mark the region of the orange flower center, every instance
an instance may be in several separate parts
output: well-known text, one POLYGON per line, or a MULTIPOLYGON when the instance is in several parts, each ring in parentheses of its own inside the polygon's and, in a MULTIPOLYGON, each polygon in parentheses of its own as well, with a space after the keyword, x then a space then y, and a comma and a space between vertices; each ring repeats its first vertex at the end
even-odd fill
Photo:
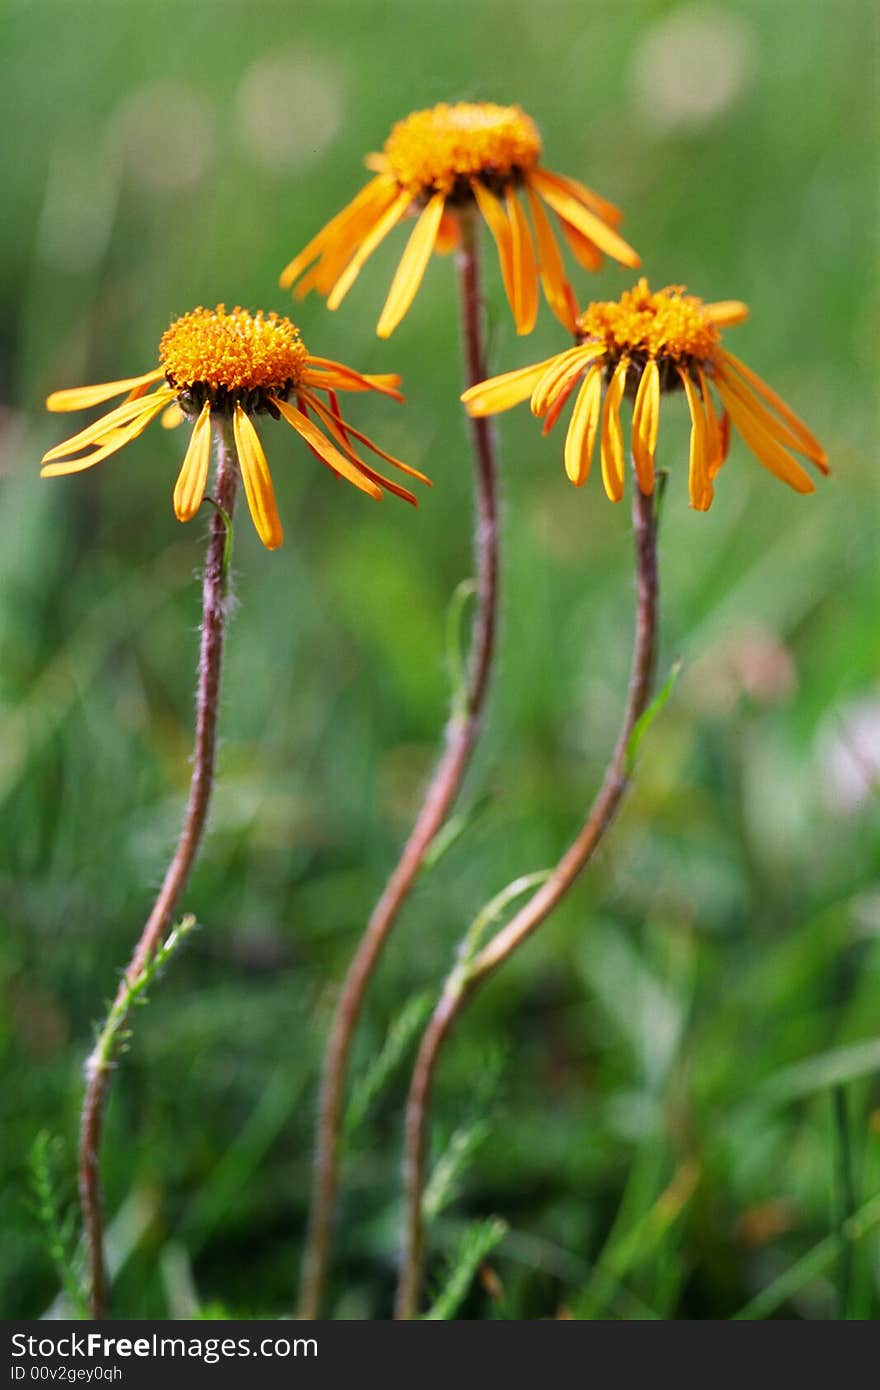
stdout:
POLYGON ((262 311, 253 315, 238 306, 228 313, 222 303, 212 310, 200 307, 174 321, 164 334, 159 344, 159 357, 169 383, 184 394, 241 397, 251 392, 287 394, 300 380, 309 355, 297 327, 289 320, 272 312, 265 316, 262 311))
POLYGON ((619 301, 593 303, 581 315, 576 326, 582 338, 604 342, 610 359, 618 359, 624 356, 683 364, 692 361, 705 362, 712 359, 720 343, 720 333, 704 311, 704 302, 698 297, 686 294, 683 286, 670 286, 651 294, 647 280, 641 278, 636 286, 622 295, 619 301))
POLYGON ((476 177, 503 184, 514 180, 537 164, 541 154, 541 141, 534 123, 518 106, 463 102, 450 105, 442 104, 412 114, 394 126, 384 148, 390 171, 402 187, 412 192, 414 197, 434 192, 453 193, 470 179, 476 177))

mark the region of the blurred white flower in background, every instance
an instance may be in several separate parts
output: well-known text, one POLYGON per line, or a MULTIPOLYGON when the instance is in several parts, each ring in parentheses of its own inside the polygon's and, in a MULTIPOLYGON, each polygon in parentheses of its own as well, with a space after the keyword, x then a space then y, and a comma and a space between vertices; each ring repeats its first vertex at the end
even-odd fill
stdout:
POLYGON ((700 128, 728 109, 743 92, 753 71, 756 47, 751 28, 744 15, 714 6, 699 5, 673 11, 650 26, 634 49, 630 67, 630 79, 636 106, 649 129, 659 135, 673 128, 700 128))
POLYGON ((830 810, 840 813, 855 814, 876 801, 880 792, 880 697, 874 695, 836 706, 827 717, 817 736, 816 754, 822 780, 823 797, 830 810))
POLYGON ((116 108, 107 127, 107 146, 109 158, 118 162, 126 182, 132 187, 148 195, 172 196, 194 187, 204 179, 212 163, 215 145, 215 119, 209 104, 191 84, 177 79, 161 79, 141 85, 116 108))
POLYGON ((301 46, 272 51, 258 58, 247 68, 238 88, 235 103, 238 137, 248 157, 268 171, 280 175, 313 165, 332 143, 340 127, 344 112, 341 69, 329 59, 304 52, 301 46))

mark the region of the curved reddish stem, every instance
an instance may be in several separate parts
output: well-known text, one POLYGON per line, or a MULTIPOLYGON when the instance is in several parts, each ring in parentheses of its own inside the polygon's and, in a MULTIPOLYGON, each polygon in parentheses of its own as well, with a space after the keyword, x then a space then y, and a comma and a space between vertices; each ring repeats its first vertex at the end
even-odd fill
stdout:
POLYGON ((654 499, 643 495, 634 480, 633 517, 636 548, 636 620, 633 658, 626 706, 618 738, 599 791, 582 828, 549 876, 503 928, 470 960, 456 966, 447 979, 437 1005, 422 1038, 413 1071, 405 1118, 404 1184, 405 1194, 403 1255, 395 1308, 395 1317, 408 1320, 417 1316, 425 1242, 423 1204, 428 1154, 427 1136, 434 1079, 444 1044, 467 999, 541 924, 571 887, 591 858, 611 823, 630 781, 629 752, 631 735, 649 702, 653 681, 658 631, 659 607, 654 499))
POLYGON ((86 1064, 86 1087, 81 1118, 79 1146, 79 1187, 87 1257, 87 1273, 90 1314, 95 1320, 107 1317, 109 1288, 104 1249, 104 1219, 101 1174, 101 1149, 104 1119, 113 1073, 116 1045, 123 1027, 131 985, 136 984, 163 938, 198 853, 204 832, 213 787, 223 647, 228 608, 225 565, 229 522, 233 514, 237 483, 235 456, 225 421, 214 421, 217 511, 213 517, 203 578, 203 604, 197 694, 197 711, 193 766, 188 802, 180 837, 151 912, 138 941, 110 1011, 114 1024, 103 1029, 86 1064))
MULTIPOLYGON (((312 1198, 302 1274, 299 1315, 307 1320, 319 1317, 327 1274, 334 1208, 338 1181, 340 1139, 349 1057, 365 994, 383 948, 423 866, 427 852, 454 805, 479 736, 494 656, 498 606, 498 515, 497 474, 491 425, 487 419, 469 420, 474 451, 476 596, 465 697, 446 725, 444 750, 427 788, 409 838, 364 931, 346 975, 335 1011, 325 1054, 319 1098, 312 1198)), ((457 256, 461 324, 467 385, 476 384, 488 375, 483 335, 478 247, 472 218, 465 213, 460 216, 461 244, 457 256)))

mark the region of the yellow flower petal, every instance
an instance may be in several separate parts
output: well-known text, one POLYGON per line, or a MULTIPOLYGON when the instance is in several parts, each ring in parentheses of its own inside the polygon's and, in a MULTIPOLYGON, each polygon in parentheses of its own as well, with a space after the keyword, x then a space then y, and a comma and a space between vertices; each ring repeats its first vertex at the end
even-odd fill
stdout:
POLYGON ((273 550, 282 544, 283 532, 276 506, 273 486, 263 450, 256 430, 240 404, 236 404, 233 416, 233 429, 238 460, 250 512, 257 533, 267 549, 273 550))
POLYGON ((364 461, 355 451, 350 441, 349 435, 355 435, 371 449, 407 472, 412 473, 430 485, 430 481, 382 451, 364 436, 360 434, 338 416, 331 412, 315 397, 305 396, 304 399, 319 416, 342 452, 355 464, 358 470, 366 478, 376 483, 381 489, 386 490, 417 507, 418 501, 414 494, 401 485, 379 473, 364 461))
POLYGON ((602 392, 602 370, 600 366, 592 366, 588 372, 578 394, 565 442, 564 456, 566 473, 575 486, 582 486, 586 481, 590 471, 599 421, 602 392))
POLYGON ((161 416, 160 423, 164 429, 170 430, 178 427, 183 422, 186 417, 176 400, 166 407, 161 416))
POLYGON ((344 390, 353 392, 373 390, 399 401, 405 400, 398 388, 401 383, 401 377, 395 373, 375 374, 365 374, 335 360, 309 355, 307 368, 304 372, 302 379, 307 384, 323 389, 344 390))
POLYGON ((429 201, 419 216, 399 264, 377 326, 376 333, 381 338, 388 338, 394 330, 409 308, 421 283, 435 244, 445 205, 445 194, 437 193, 429 201))
POLYGON ((654 487, 654 463, 659 421, 660 395, 659 382, 659 371, 656 360, 649 358, 645 365, 636 395, 632 419, 632 449, 639 488, 645 496, 652 495, 654 487))
POLYGON ((577 316, 577 306, 574 294, 566 276, 561 255, 551 226, 540 199, 527 181, 526 189, 537 239, 539 269, 546 299, 557 318, 570 333, 574 333, 577 316))
POLYGON ((381 488, 362 474, 348 458, 332 445, 320 429, 301 412, 287 402, 279 400, 275 402, 285 419, 306 441, 319 457, 337 473, 362 491, 379 501, 383 498, 381 488))
POLYGON ((88 408, 129 391, 134 390, 160 380, 165 374, 161 367, 140 376, 102 384, 56 391, 50 394, 46 401, 46 408, 53 412, 65 412, 88 408))
POLYGON ((733 300, 704 303, 703 311, 707 318, 718 327, 725 327, 734 326, 743 322, 749 317, 749 308, 744 302, 733 300))
POLYGON ((767 431, 756 417, 729 388, 725 380, 716 376, 715 385, 733 423, 746 443, 768 470, 799 493, 806 494, 814 491, 813 481, 799 463, 767 431))
POLYGON ((715 368, 715 378, 723 378, 728 387, 776 440, 787 448, 804 454, 825 472, 828 472, 825 455, 815 440, 816 450, 811 451, 807 447, 801 431, 797 432, 789 428, 777 414, 773 414, 761 401, 758 394, 733 370, 725 369, 727 353, 721 353, 715 368))
POLYGON ((480 212, 487 224, 496 244, 505 292, 512 311, 515 311, 515 299, 516 295, 513 268, 512 234, 509 220, 499 199, 480 181, 476 179, 471 182, 471 188, 480 212))
POLYGON ((327 307, 332 310, 337 309, 357 278, 366 261, 403 217, 411 203, 411 196, 407 191, 399 194, 373 225, 335 283, 327 298, 327 307))
POLYGON ((709 479, 713 481, 724 461, 726 450, 724 439, 707 379, 702 369, 698 366, 697 373, 706 421, 706 456, 709 479))
POLYGON ((731 365, 780 417, 785 421, 799 441, 799 450, 825 473, 829 472, 826 453, 819 441, 779 395, 741 360, 726 350, 721 355, 723 365, 731 365))
POLYGON ((447 255, 456 250, 460 244, 460 235, 458 218, 454 212, 446 211, 440 223, 434 249, 438 254, 447 255))
POLYGON ((529 177, 550 207, 604 252, 622 264, 636 269, 641 263, 640 257, 619 235, 600 218, 586 208, 568 192, 560 187, 541 170, 534 170, 529 177))
POLYGON ((602 254, 590 240, 563 218, 559 218, 560 226, 565 239, 579 264, 588 271, 594 272, 601 268, 602 260, 602 254))
POLYGON ((542 173, 545 180, 556 185, 570 194, 612 227, 617 227, 623 219, 623 214, 617 206, 597 194, 593 190, 576 179, 543 168, 542 173))
POLYGON ((431 479, 418 470, 384 450, 362 432, 343 419, 337 410, 330 410, 319 398, 304 392, 302 397, 328 424, 333 423, 344 431, 346 435, 351 435, 377 455, 411 477, 415 478, 429 487, 433 486, 431 479))
POLYGON ((147 397, 125 402, 67 440, 47 451, 41 460, 43 464, 78 453, 92 443, 99 443, 104 436, 131 423, 143 414, 151 415, 169 402, 176 394, 169 388, 163 388, 147 397))
POLYGON ((600 450, 603 484, 610 500, 616 502, 622 499, 624 491, 624 453, 620 414, 620 406, 625 386, 628 363, 627 358, 621 358, 607 389, 601 421, 601 446, 600 450))
POLYGON ((506 195, 506 204, 511 231, 512 271, 514 290, 514 317, 518 335, 525 335, 531 332, 536 322, 538 306, 538 279, 534 245, 526 216, 515 188, 510 188, 506 195))
POLYGON ((149 407, 123 426, 111 427, 90 441, 95 446, 92 451, 78 458, 69 458, 56 462, 42 462, 41 477, 61 476, 86 470, 114 453, 139 436, 147 427, 163 407, 164 399, 157 401, 153 398, 149 407))
POLYGON ((596 358, 604 355, 604 346, 596 344, 584 344, 567 350, 556 357, 536 385, 531 397, 530 406, 531 412, 539 418, 543 416, 574 374, 575 376, 596 358))
POLYGON ((460 397, 467 409, 468 414, 475 417, 495 414, 509 409, 525 400, 531 395, 535 385, 548 368, 558 360, 554 357, 533 365, 514 370, 469 387, 460 397))
POLYGON ((371 218, 378 217, 395 197, 397 186, 394 180, 385 173, 365 185, 351 202, 327 223, 306 246, 283 270, 279 279, 280 288, 289 288, 302 273, 324 250, 331 243, 344 233, 347 244, 352 222, 365 213, 371 218))
POLYGON ((696 510, 707 511, 714 497, 708 466, 706 422, 701 399, 687 369, 677 368, 678 374, 684 387, 692 423, 689 457, 689 489, 691 504, 696 510))
POLYGON ((188 521, 198 512, 203 499, 209 470, 211 429, 210 418, 210 403, 206 401, 193 429, 173 493, 173 507, 177 519, 182 522, 188 521))

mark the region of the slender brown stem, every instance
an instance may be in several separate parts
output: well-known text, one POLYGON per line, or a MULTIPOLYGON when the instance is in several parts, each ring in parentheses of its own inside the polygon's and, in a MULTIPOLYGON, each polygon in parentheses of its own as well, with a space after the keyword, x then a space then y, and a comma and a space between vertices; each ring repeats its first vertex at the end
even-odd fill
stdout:
MULTIPOLYGON (((494 654, 498 605, 498 517, 497 476, 492 429, 487 419, 471 419, 470 426, 474 453, 476 600, 472 627, 465 698, 456 702, 446 728, 443 752, 429 783, 408 840, 363 933, 343 983, 325 1052, 319 1099, 311 1208, 303 1265, 298 1315, 309 1320, 320 1316, 327 1271, 340 1156, 340 1137, 349 1057, 365 994, 385 943, 407 899, 433 841, 455 803, 480 732, 494 654)), ((484 380, 488 374, 483 334, 478 244, 473 219, 466 212, 460 216, 461 242, 457 257, 461 325, 467 386, 484 380)))
POLYGON ((446 980, 438 1003, 422 1037, 413 1072, 406 1111, 404 1169, 404 1234, 402 1264, 395 1309, 397 1319, 417 1317, 424 1250, 423 1200, 428 1154, 427 1136, 433 1083, 443 1046, 467 999, 530 935, 562 899, 591 858, 614 817, 630 779, 629 752, 631 736, 650 699, 657 646, 659 607, 654 499, 643 495, 634 481, 633 516, 636 556, 636 617, 633 659, 625 711, 616 744, 599 790, 581 830, 547 878, 504 927, 498 930, 484 947, 468 958, 467 951, 446 980))
POLYGON ((215 420, 213 439, 216 465, 215 496, 218 507, 212 521, 203 581, 203 606, 197 692, 197 711, 193 766, 188 802, 180 837, 151 912, 138 941, 105 1024, 86 1063, 86 1089, 82 1111, 79 1147, 79 1184, 87 1257, 89 1305, 93 1319, 107 1317, 109 1291, 103 1239, 104 1217, 101 1178, 101 1149, 104 1118, 113 1072, 116 1049, 129 1006, 130 990, 138 981, 163 938, 198 853, 203 836, 213 787, 223 645, 228 607, 226 563, 228 527, 234 509, 237 481, 234 450, 225 421, 215 420))

